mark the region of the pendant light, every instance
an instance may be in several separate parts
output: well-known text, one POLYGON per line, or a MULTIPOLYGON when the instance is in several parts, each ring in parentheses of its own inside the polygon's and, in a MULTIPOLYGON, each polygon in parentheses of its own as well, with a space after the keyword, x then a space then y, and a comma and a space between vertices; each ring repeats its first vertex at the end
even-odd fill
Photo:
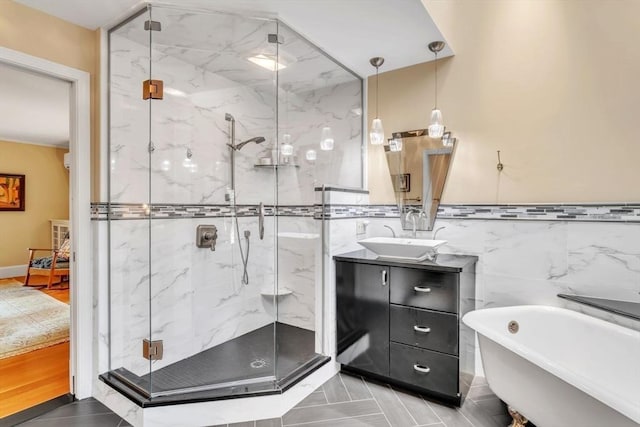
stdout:
POLYGON ((324 151, 329 151, 333 150, 334 146, 334 140, 331 129, 330 127, 323 127, 321 135, 320 148, 324 151))
POLYGON ((384 58, 380 57, 375 57, 370 59, 370 64, 376 68, 376 115, 372 122, 370 133, 370 141, 372 145, 380 145, 384 143, 384 131, 381 120, 378 116, 378 100, 379 96, 378 85, 378 74, 379 68, 384 62, 384 58))
POLYGON ((435 71, 435 97, 434 108, 431 113, 430 123, 428 127, 428 135, 432 138, 441 138, 443 135, 445 126, 443 124, 442 114, 437 105, 437 54, 444 48, 445 44, 443 41, 435 41, 428 44, 429 50, 435 54, 435 59, 434 63, 435 71))

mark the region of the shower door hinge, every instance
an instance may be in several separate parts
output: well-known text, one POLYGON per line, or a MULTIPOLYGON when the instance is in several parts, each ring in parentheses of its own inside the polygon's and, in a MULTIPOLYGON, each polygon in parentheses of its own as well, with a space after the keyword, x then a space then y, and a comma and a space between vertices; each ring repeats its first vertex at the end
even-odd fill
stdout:
POLYGON ((283 44, 284 42, 284 38, 282 35, 278 34, 268 34, 268 42, 271 43, 283 44))
POLYGON ((163 99, 163 80, 147 80, 143 82, 143 100, 152 99, 163 99))
POLYGON ((143 339, 143 357, 148 360, 161 360, 163 356, 163 340, 157 340, 151 341, 147 339, 143 339))
POLYGON ((144 30, 149 31, 149 30, 154 31, 161 31, 161 23, 157 21, 149 20, 148 20, 144 22, 144 30))

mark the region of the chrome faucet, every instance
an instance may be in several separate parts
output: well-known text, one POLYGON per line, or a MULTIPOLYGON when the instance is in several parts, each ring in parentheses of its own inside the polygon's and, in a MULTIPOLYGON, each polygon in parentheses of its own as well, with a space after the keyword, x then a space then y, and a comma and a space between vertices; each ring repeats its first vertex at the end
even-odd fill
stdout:
POLYGON ((416 239, 416 219, 417 213, 414 211, 408 211, 405 217, 405 221, 411 221, 412 225, 412 237, 416 239))
POLYGON ((418 220, 421 224, 421 229, 424 229, 428 227, 422 227, 423 222, 422 224, 421 222, 423 217, 425 222, 426 222, 427 218, 426 212, 423 210, 419 210, 417 216, 418 220))
POLYGON ((384 227, 389 229, 391 231, 393 238, 396 238, 396 234, 392 227, 388 225, 384 225, 384 227))
POLYGON ((446 226, 443 226, 438 228, 433 232, 432 239, 433 240, 438 240, 436 239, 437 233, 441 230, 442 230, 446 228, 446 226))

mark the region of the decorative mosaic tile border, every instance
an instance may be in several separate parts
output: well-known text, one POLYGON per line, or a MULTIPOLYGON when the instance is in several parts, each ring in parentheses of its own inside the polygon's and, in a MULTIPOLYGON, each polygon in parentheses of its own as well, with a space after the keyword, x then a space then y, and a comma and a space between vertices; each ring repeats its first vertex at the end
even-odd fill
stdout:
MULTIPOLYGON (((399 211, 397 205, 353 205, 327 204, 325 207, 324 218, 329 219, 369 218, 399 218, 399 211)), ((317 205, 316 214, 314 215, 314 219, 321 219, 323 218, 321 205, 317 205)))
MULTIPOLYGON (((113 203, 111 207, 111 220, 117 220, 150 219, 182 219, 238 216, 239 217, 253 217, 258 215, 258 205, 238 205, 235 211, 228 205, 208 205, 152 204, 150 208, 147 204, 113 203)), ((314 217, 316 206, 277 206, 277 214, 281 216, 314 217)), ((91 220, 108 220, 109 207, 107 203, 91 203, 91 220)), ((265 215, 274 216, 274 206, 265 206, 265 215)))
POLYGON ((640 222, 640 203, 632 203, 628 204, 568 205, 562 204, 514 205, 441 205, 438 210, 437 218, 456 219, 487 219, 510 220, 542 220, 551 221, 558 220, 563 221, 640 222))
MULTIPOLYGON (((557 204, 541 205, 441 205, 438 210, 438 219, 475 219, 520 220, 573 221, 613 222, 640 222, 640 202, 635 204, 595 205, 563 205, 557 204)), ((229 205, 194 205, 162 204, 152 205, 150 209, 146 204, 111 204, 111 220, 147 219, 167 219, 231 217, 234 213, 229 205)), ((322 205, 297 205, 265 206, 266 216, 273 216, 276 212, 278 216, 299 217, 311 217, 315 219, 382 218, 399 218, 400 214, 396 205, 354 205, 326 204, 322 212, 322 205)), ((91 203, 91 215, 93 220, 107 220, 108 207, 107 203, 91 203)), ((235 214, 240 217, 258 216, 258 205, 239 205, 235 214)))

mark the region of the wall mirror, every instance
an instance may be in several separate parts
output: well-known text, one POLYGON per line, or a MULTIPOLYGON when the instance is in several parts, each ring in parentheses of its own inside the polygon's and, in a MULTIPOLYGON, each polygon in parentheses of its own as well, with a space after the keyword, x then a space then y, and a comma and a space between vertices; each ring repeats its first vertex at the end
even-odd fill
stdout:
POLYGON ((395 132, 384 148, 396 200, 401 216, 402 227, 406 230, 432 230, 450 166, 456 146, 456 139, 452 137, 450 132, 446 132, 442 138, 429 138, 426 129, 411 131, 395 132))

